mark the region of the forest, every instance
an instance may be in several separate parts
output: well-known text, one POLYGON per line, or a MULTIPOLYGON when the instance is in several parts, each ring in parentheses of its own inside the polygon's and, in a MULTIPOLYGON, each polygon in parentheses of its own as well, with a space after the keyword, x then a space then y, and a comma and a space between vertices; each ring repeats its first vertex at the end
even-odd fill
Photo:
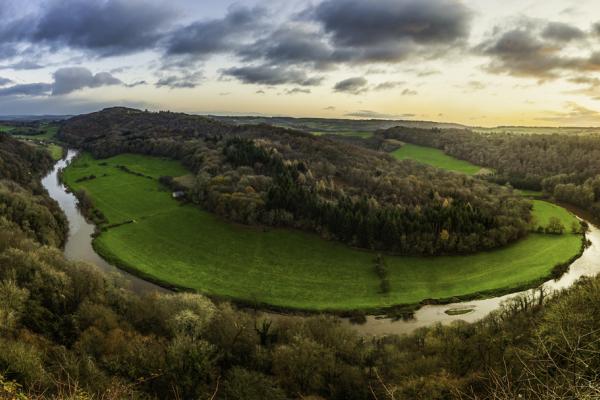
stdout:
MULTIPOLYGON (((600 279, 587 279, 555 297, 518 297, 478 323, 424 328, 408 336, 361 337, 334 317, 290 318, 276 319, 248 310, 238 310, 225 302, 217 303, 192 293, 136 295, 90 265, 65 260, 56 242, 44 245, 48 237, 64 238, 64 228, 59 224, 27 226, 17 213, 4 213, 0 218, 0 398, 35 399, 257 399, 537 399, 592 398, 598 394, 596 371, 600 368, 599 345, 595 335, 600 329, 600 279)), ((44 208, 50 215, 55 206, 44 192, 35 193, 36 183, 48 168, 37 149, 2 136, 3 147, 17 149, 10 159, 16 162, 12 175, 3 180, 22 187, 27 212, 37 213, 44 208)), ((0 157, 6 162, 6 151, 0 157)))
POLYGON ((542 191, 560 201, 571 204, 589 211, 596 218, 600 218, 600 142, 593 135, 522 134, 513 134, 504 132, 478 133, 467 130, 446 130, 397 127, 387 130, 380 131, 375 135, 383 139, 395 139, 415 144, 438 148, 450 155, 480 165, 495 169, 495 174, 488 176, 490 180, 501 184, 508 183, 517 188, 542 191))
POLYGON ((524 237, 530 229, 530 204, 502 186, 424 166, 410 161, 399 162, 387 154, 293 130, 262 125, 232 125, 202 117, 166 112, 153 113, 123 108, 112 108, 95 113, 71 118, 61 128, 58 137, 71 145, 82 148, 101 158, 127 152, 140 154, 165 156, 182 161, 196 176, 196 182, 190 189, 191 199, 203 207, 233 221, 246 224, 291 227, 318 233, 324 238, 337 240, 354 246, 400 254, 425 255, 467 253, 503 246, 524 237))

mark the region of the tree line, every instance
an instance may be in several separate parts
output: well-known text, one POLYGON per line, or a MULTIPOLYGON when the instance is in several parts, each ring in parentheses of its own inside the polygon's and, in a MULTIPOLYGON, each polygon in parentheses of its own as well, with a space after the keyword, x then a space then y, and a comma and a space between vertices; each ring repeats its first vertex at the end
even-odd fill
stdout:
POLYGON ((468 130, 436 129, 427 130, 423 129, 398 127, 378 132, 378 136, 388 139, 396 139, 420 145, 438 148, 450 155, 480 165, 494 169, 496 173, 487 178, 498 183, 509 183, 515 187, 523 189, 539 190, 559 200, 590 211, 595 218, 600 218, 600 141, 592 135, 527 134, 495 133, 486 134, 473 132, 468 130))

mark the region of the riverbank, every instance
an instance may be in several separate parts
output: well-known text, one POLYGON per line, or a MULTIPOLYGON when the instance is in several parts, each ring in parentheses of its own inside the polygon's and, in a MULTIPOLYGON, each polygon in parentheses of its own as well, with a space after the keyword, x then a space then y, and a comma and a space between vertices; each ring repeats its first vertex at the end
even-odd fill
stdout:
POLYGON ((339 243, 322 240, 315 235, 282 229, 259 229, 231 224, 193 206, 178 203, 156 182, 159 175, 170 169, 172 174, 187 172, 176 169, 173 161, 125 155, 100 161, 88 157, 79 160, 65 173, 65 179, 74 190, 85 189, 111 226, 127 220, 136 222, 105 230, 94 241, 94 248, 106 259, 120 267, 168 288, 195 290, 213 297, 253 307, 292 312, 303 311, 337 313, 389 313, 404 315, 424 304, 496 296, 539 284, 549 276, 557 263, 563 264, 580 251, 580 241, 576 236, 532 234, 526 239, 502 249, 465 256, 429 257, 384 257, 390 273, 390 293, 380 293, 378 277, 372 268, 375 254, 350 248, 339 243), (146 177, 127 173, 116 167, 130 163, 128 168, 146 177))

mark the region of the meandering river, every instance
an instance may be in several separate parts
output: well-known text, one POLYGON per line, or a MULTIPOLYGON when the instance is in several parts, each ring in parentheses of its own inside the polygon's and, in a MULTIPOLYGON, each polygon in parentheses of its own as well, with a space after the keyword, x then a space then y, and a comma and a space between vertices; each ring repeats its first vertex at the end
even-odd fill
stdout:
MULTIPOLYGON (((77 200, 59 180, 59 172, 68 165, 77 154, 75 150, 69 150, 65 158, 57 162, 53 170, 41 182, 52 198, 58 202, 69 222, 69 234, 64 251, 66 258, 75 261, 85 261, 96 265, 108 273, 115 275, 133 290, 139 293, 151 291, 167 292, 167 290, 117 268, 108 263, 95 252, 92 246, 92 236, 95 230, 94 225, 87 222, 77 207, 77 200)), ((443 305, 433 305, 425 306, 416 311, 413 319, 396 321, 389 318, 369 316, 364 324, 352 324, 347 320, 342 320, 362 335, 377 335, 409 333, 418 328, 440 323, 447 324, 457 320, 472 322, 479 320, 500 307, 503 302, 511 298, 527 293, 532 293, 536 290, 530 290, 493 298, 443 305), (465 313, 458 315, 449 315, 447 312, 459 311, 465 313)), ((600 230, 591 224, 587 237, 591 244, 559 280, 551 280, 542 285, 546 293, 567 288, 583 276, 593 276, 600 273, 600 230)), ((289 316, 277 314, 270 314, 276 318, 302 318, 297 316, 289 316)))
POLYGON ((152 283, 139 278, 108 263, 95 252, 92 246, 92 241, 96 226, 86 221, 77 206, 77 198, 60 182, 59 175, 60 170, 66 167, 77 154, 76 150, 68 150, 66 157, 56 163, 53 169, 47 176, 42 179, 42 184, 46 189, 52 198, 57 201, 67 218, 69 223, 69 234, 65 245, 64 252, 66 258, 73 261, 82 261, 94 264, 106 272, 114 275, 126 285, 136 292, 151 291, 155 291, 166 292, 167 290, 152 283))

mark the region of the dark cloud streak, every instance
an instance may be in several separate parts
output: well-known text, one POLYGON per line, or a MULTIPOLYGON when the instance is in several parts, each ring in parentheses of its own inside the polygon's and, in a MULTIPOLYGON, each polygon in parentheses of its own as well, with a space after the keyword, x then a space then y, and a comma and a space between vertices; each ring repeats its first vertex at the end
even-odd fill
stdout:
POLYGON ((337 82, 333 88, 335 92, 349 93, 352 94, 357 95, 366 91, 368 83, 364 77, 353 77, 337 82))
POLYGON ((288 84, 294 84, 302 86, 318 86, 321 82, 323 78, 314 76, 310 77, 302 70, 265 65, 259 65, 257 66, 246 66, 229 68, 222 71, 222 75, 234 77, 244 83, 251 84, 277 85, 288 84))
POLYGON ((156 47, 163 34, 163 30, 175 15, 172 8, 166 3, 161 3, 138 0, 112 0, 104 1, 73 0, 69 1, 51 1, 49 6, 37 21, 30 22, 34 28, 30 34, 30 40, 36 43, 46 43, 53 47, 68 47, 92 51, 97 55, 106 56, 126 54, 156 47))

